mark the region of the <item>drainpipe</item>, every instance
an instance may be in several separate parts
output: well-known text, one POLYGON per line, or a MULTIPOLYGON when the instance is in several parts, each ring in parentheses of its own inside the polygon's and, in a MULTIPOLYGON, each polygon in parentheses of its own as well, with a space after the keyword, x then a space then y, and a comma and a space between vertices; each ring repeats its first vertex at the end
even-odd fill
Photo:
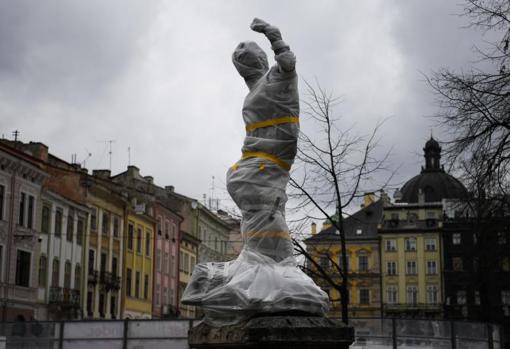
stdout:
MULTIPOLYGON (((6 319, 6 311, 8 299, 8 289, 11 285, 10 280, 10 270, 11 248, 15 225, 14 221, 15 217, 14 213, 15 211, 16 175, 18 166, 15 166, 11 177, 10 206, 10 217, 8 225, 7 243, 6 254, 6 265, 4 279, 4 296, 3 303, 2 320, 5 321, 6 319), (8 278, 5 280, 6 276, 8 278)), ((16 163, 19 165, 19 162, 16 163)))

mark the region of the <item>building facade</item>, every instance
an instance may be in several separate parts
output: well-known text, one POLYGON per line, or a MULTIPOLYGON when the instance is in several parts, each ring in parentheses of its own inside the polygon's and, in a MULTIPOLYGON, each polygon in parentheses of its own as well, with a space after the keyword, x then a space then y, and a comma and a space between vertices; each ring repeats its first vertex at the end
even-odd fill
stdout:
MULTIPOLYGON (((383 208, 383 200, 375 200, 373 194, 367 194, 362 209, 344 219, 344 226, 346 245, 349 300, 349 316, 356 317, 380 317, 381 311, 380 269, 379 242, 377 231, 383 208)), ((304 241, 308 252, 322 268, 330 273, 335 283, 340 284, 341 279, 336 266, 341 267, 342 251, 341 247, 340 236, 336 228, 327 221, 319 233, 315 233, 315 225, 312 226, 312 236, 304 241)), ((314 271, 312 264, 308 262, 308 266, 313 269, 310 274, 316 283, 328 293, 331 303, 330 316, 341 317, 340 293, 314 271)))
POLYGON ((33 158, 16 148, 0 143, 0 280, 1 318, 8 321, 17 320, 29 320, 36 317, 37 301, 37 260, 39 253, 40 216, 41 192, 43 182, 47 175, 40 164, 33 158))
POLYGON ((179 244, 179 233, 182 217, 168 208, 160 201, 156 201, 153 205, 156 222, 156 230, 154 248, 155 262, 154 272, 153 318, 166 318, 177 317, 178 313, 178 264, 179 252, 178 248, 179 244))

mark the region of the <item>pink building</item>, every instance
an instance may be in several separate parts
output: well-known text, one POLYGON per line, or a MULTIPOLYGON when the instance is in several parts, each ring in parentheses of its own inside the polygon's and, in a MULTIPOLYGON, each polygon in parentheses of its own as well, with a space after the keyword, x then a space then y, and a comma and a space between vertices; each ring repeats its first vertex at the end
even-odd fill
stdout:
POLYGON ((162 202, 156 201, 153 206, 155 216, 157 224, 154 247, 154 264, 153 311, 153 318, 168 318, 177 316, 178 302, 179 271, 178 267, 179 253, 179 237, 180 225, 183 220, 181 216, 165 206, 162 202))

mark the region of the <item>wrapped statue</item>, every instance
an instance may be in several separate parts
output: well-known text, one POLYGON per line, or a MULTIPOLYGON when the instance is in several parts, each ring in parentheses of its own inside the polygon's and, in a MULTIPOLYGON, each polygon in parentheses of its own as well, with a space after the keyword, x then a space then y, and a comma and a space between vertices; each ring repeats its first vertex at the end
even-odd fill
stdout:
POLYGON ((289 179, 289 172, 296 156, 299 127, 299 108, 298 77, 295 69, 296 59, 289 47, 283 40, 279 29, 255 17, 251 25, 252 30, 262 33, 270 40, 275 55, 276 65, 269 67, 266 53, 254 42, 242 42, 236 48, 232 56, 233 63, 249 88, 249 92, 245 99, 242 113, 246 128, 246 135, 242 149, 242 158, 227 171, 227 190, 242 212, 241 231, 245 244, 237 259, 229 262, 196 264, 190 281, 181 299, 184 304, 202 306, 205 315, 204 322, 217 326, 232 324, 261 313, 301 312, 311 314, 324 315, 329 309, 328 295, 298 268, 293 253, 293 247, 285 219, 286 189, 289 179))

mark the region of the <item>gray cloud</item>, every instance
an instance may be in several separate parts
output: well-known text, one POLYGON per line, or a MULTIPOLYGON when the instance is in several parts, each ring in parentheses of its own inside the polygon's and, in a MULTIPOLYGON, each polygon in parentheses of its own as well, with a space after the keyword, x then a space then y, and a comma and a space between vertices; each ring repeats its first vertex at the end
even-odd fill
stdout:
MULTIPOLYGON (((215 176, 216 188, 222 188, 225 170, 239 158, 244 129, 240 115, 246 88, 230 61, 231 52, 240 40, 256 40, 272 56, 265 38, 249 30, 249 24, 255 15, 277 24, 296 54, 301 78, 320 81, 321 85, 344 97, 337 111, 344 116, 344 125, 355 124, 360 133, 368 133, 378 120, 391 116, 382 131, 382 148, 396 147, 390 166, 404 165, 397 180, 403 180, 417 173, 421 162, 421 148, 429 135, 432 122, 424 116, 435 113, 434 99, 422 76, 442 66, 459 68, 473 60, 472 45, 481 39, 480 33, 460 28, 467 23, 455 15, 460 9, 456 3, 434 0, 343 2, 328 0, 317 2, 288 0, 284 1, 139 1, 17 1, 0 1, 0 133, 8 134, 15 129, 21 129, 23 140, 38 140, 46 143, 57 156, 70 160, 72 152, 82 161, 90 150, 94 155, 86 162, 89 168, 108 167, 104 140, 114 139, 113 172, 124 170, 127 163, 127 148, 131 146, 132 162, 162 185, 173 184, 179 192, 196 197, 210 192, 211 176, 215 176)), ((314 134, 317 126, 304 120, 302 127, 305 132, 314 134)), ((216 189, 216 196, 227 196, 216 189)))

